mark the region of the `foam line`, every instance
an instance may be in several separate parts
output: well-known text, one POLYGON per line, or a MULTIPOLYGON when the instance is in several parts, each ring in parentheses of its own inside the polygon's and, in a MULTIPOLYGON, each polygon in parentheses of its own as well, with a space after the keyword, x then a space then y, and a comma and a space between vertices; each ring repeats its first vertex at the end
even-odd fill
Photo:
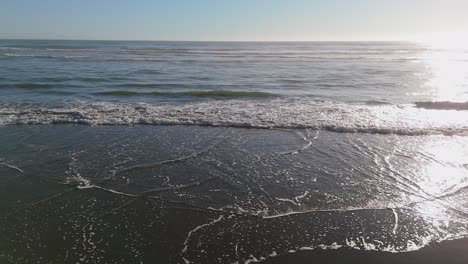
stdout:
MULTIPOLYGON (((217 219, 215 219, 212 221, 211 222, 200 225, 189 231, 183 245, 185 245, 184 246, 181 253, 182 254, 186 253, 188 249, 188 244, 191 237, 194 233, 206 227, 214 224, 224 219, 224 215, 220 215, 217 219)), ((186 262, 187 263, 191 263, 190 261, 186 262)))
POLYGON ((356 211, 377 210, 388 210, 393 208, 383 207, 381 208, 359 208, 339 209, 321 209, 302 211, 293 211, 275 215, 262 216, 263 219, 271 219, 284 217, 288 217, 294 215, 308 214, 312 213, 333 212, 349 212, 356 211))
POLYGON ((308 149, 313 144, 313 140, 315 140, 318 138, 319 130, 317 130, 315 135, 311 140, 308 134, 307 136, 306 136, 299 132, 295 132, 295 134, 301 138, 306 144, 301 148, 297 150, 279 153, 279 155, 295 155, 299 154, 304 151, 308 149))
POLYGON ((94 185, 90 185, 88 186, 79 186, 76 188, 81 189, 97 189, 114 194, 130 197, 139 197, 139 195, 138 194, 134 194, 122 192, 111 189, 106 188, 94 185))
POLYGON ((4 163, 0 163, 1 166, 4 166, 9 168, 20 172, 24 174, 24 171, 19 168, 15 166, 4 163))
POLYGON ((297 206, 298 206, 298 203, 291 199, 283 198, 281 198, 275 197, 276 200, 283 202, 288 202, 293 204, 297 206))
POLYGON ((294 197, 294 200, 299 204, 301 203, 300 200, 301 199, 305 198, 309 193, 309 191, 305 191, 304 194, 294 197))
POLYGON ((188 188, 196 186, 199 186, 207 182, 213 181, 214 180, 218 178, 219 177, 215 177, 211 178, 196 182, 190 184, 175 186, 159 188, 151 189, 145 191, 139 194, 141 195, 150 193, 155 192, 160 192, 178 190, 188 188))
POLYGON ((153 168, 165 165, 184 161, 195 158, 209 151, 214 148, 218 145, 220 141, 219 141, 214 144, 198 152, 193 153, 193 154, 175 159, 166 160, 158 162, 143 164, 133 166, 117 171, 116 174, 129 171, 149 168, 153 168))

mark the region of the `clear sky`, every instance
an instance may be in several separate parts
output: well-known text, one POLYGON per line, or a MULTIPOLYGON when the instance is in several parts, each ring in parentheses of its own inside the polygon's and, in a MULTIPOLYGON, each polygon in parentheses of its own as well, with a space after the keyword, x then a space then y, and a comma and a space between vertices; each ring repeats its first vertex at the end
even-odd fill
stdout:
POLYGON ((434 32, 464 32, 468 34, 468 0, 168 0, 164 1, 160 0, 0 0, 0 38, 78 39, 162 40, 225 40, 258 41, 357 40, 389 40, 412 39, 434 32))

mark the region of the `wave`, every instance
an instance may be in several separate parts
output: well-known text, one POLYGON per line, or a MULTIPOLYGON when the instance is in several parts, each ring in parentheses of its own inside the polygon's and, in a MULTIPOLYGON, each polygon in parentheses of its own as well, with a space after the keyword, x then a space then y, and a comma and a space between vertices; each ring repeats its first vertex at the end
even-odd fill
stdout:
POLYGON ((13 51, 18 51, 31 50, 31 48, 27 48, 15 47, 4 46, 0 46, 0 50, 13 51))
POLYGON ((219 90, 217 91, 196 91, 174 92, 160 92, 156 91, 152 92, 138 92, 132 91, 121 90, 117 91, 111 91, 94 93, 97 95, 122 96, 143 96, 147 95, 156 96, 184 97, 208 97, 206 98, 215 97, 235 98, 244 97, 251 97, 258 98, 275 97, 279 96, 281 95, 271 93, 263 92, 256 92, 234 91, 219 90))
POLYGON ((202 48, 198 49, 180 48, 136 47, 123 47, 119 50, 128 52, 157 53, 180 54, 221 55, 252 56, 279 56, 300 55, 298 56, 307 55, 331 55, 329 56, 338 55, 362 55, 366 56, 377 55, 410 55, 424 51, 422 50, 399 50, 377 49, 367 49, 363 50, 355 49, 325 50, 322 49, 316 50, 305 49, 299 48, 286 51, 281 49, 277 50, 269 49, 271 50, 263 49, 224 49, 202 48))
MULTIPOLYGON (((69 102, 61 108, 50 108, 43 106, 30 104, 25 105, 0 104, 0 125, 45 124, 59 124, 66 123, 96 125, 186 125, 264 129, 305 129, 322 130, 340 133, 363 133, 370 134, 416 136, 429 135, 459 135, 464 136, 468 135, 467 112, 463 111, 451 114, 449 119, 443 114, 434 116, 426 110, 409 106, 395 105, 382 105, 350 104, 322 101, 315 101, 308 98, 293 99, 285 97, 275 97, 269 100, 244 100, 233 98, 229 100, 213 100, 201 102, 181 103, 122 103, 85 101, 69 102)), ((209 93, 199 96, 214 96, 209 93)), ((233 97, 243 95, 233 94, 233 97)))
POLYGON ((194 63, 215 62, 229 63, 252 62, 275 62, 279 61, 284 62, 308 62, 347 61, 371 60, 392 61, 407 61, 420 60, 417 58, 405 58, 407 57, 398 58, 379 56, 380 57, 364 55, 359 56, 350 54, 346 55, 330 55, 324 54, 310 55, 298 53, 294 55, 270 54, 233 54, 187 53, 188 56, 176 56, 178 54, 172 54, 175 56, 166 57, 155 56, 153 55, 142 56, 137 53, 133 54, 136 56, 122 56, 122 54, 118 54, 108 57, 85 54, 81 55, 59 55, 45 54, 23 53, 2 53, 3 57, 33 58, 42 59, 69 60, 99 61, 120 62, 177 62, 194 63), (197 56, 199 55, 207 55, 205 56, 197 56))
POLYGON ((34 45, 14 45, 4 46, 0 47, 0 49, 13 50, 30 50, 34 49, 39 50, 93 50, 97 48, 98 47, 89 46, 85 46, 65 45, 51 45, 38 44, 34 45))
POLYGON ((456 110, 460 111, 464 110, 468 110, 468 102, 454 102, 444 101, 440 101, 438 102, 415 102, 416 107, 421 108, 427 109, 442 110, 456 110))
POLYGON ((77 93, 68 91, 55 90, 41 90, 37 92, 44 94, 57 95, 73 95, 77 93))
POLYGON ((0 84, 0 88, 15 88, 34 89, 44 89, 51 88, 56 86, 56 84, 44 83, 15 83, 11 84, 0 84))
POLYGON ((375 100, 367 100, 369 101, 364 101, 365 104, 370 105, 391 105, 391 103, 383 101, 375 100))
POLYGON ((0 84, 0 89, 5 88, 18 88, 30 90, 37 90, 42 89, 57 88, 64 87, 68 88, 77 87, 81 87, 77 85, 66 84, 68 85, 57 83, 39 83, 31 82, 29 83, 18 83, 4 84, 0 84))
POLYGON ((122 87, 141 88, 151 88, 170 87, 179 87, 179 88, 184 86, 184 84, 170 83, 126 83, 124 84, 119 84, 114 86, 117 87, 122 87))
MULTIPOLYGON (((318 130, 338 133, 357 134, 373 134, 388 135, 411 136, 445 135, 445 136, 462 135, 468 135, 468 128, 454 130, 432 129, 411 129, 379 128, 373 127, 367 128, 353 127, 325 126, 303 125, 277 125, 265 126, 252 123, 234 122, 227 121, 223 122, 203 120, 194 120, 190 118, 175 120, 148 118, 150 119, 140 118, 137 121, 127 117, 103 119, 98 120, 94 119, 88 119, 86 115, 76 112, 63 112, 59 113, 49 112, 48 117, 38 118, 30 120, 19 120, 12 122, 0 122, 0 125, 36 125, 59 124, 80 124, 96 126, 96 125, 113 126, 154 125, 161 126, 197 126, 220 127, 245 128, 250 129, 305 129, 318 130)), ((39 115, 44 113, 33 111, 31 112, 23 112, 19 114, 23 116, 30 115, 39 115)))
POLYGON ((134 73, 137 74, 143 74, 154 75, 165 74, 165 72, 159 70, 149 69, 142 69, 138 70, 135 70, 134 73))
POLYGON ((64 50, 90 51, 94 51, 129 52, 161 53, 186 54, 227 54, 250 55, 266 55, 273 54, 285 55, 308 54, 313 55, 317 54, 332 55, 396 55, 417 54, 425 51, 428 49, 412 48, 406 47, 404 48, 400 47, 393 49, 387 47, 383 48, 358 48, 354 47, 330 48, 319 48, 307 46, 296 46, 274 47, 269 48, 261 47, 254 47, 238 46, 227 48, 222 48, 204 45, 187 47, 173 47, 167 45, 161 46, 130 46, 104 45, 100 44, 96 45, 64 45, 60 44, 56 45, 44 43, 39 43, 35 44, 24 44, 0 46, 0 50, 43 50, 60 51, 64 50))
POLYGON ((186 49, 180 48, 181 49, 175 48, 161 48, 143 47, 123 47, 119 50, 131 52, 147 52, 166 53, 186 53, 190 52, 190 49, 186 49))
POLYGON ((298 84, 303 84, 307 82, 304 80, 299 79, 295 79, 283 78, 284 79, 279 79, 279 81, 287 84, 293 84, 291 85, 298 84))
POLYGON ((28 54, 8 53, 4 53, 6 54, 2 54, 2 56, 7 57, 29 58, 49 59, 60 59, 67 60, 86 59, 92 59, 92 57, 84 56, 59 56, 55 55, 35 54, 28 54))

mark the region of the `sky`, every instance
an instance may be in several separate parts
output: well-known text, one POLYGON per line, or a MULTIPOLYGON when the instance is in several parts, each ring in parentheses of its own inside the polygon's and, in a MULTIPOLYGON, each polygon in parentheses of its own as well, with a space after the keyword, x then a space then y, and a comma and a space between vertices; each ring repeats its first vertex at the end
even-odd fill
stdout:
POLYGON ((356 41, 363 40, 415 40, 440 33, 454 32, 458 34, 468 34, 468 0, 165 0, 0 0, 0 39, 92 39, 115 40, 180 40, 219 41, 323 41, 346 40, 356 41))

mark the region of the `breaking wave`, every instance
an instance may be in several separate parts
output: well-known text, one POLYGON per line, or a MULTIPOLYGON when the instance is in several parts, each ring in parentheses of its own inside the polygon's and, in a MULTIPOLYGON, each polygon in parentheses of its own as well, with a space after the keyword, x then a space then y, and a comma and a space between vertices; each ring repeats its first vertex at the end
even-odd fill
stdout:
POLYGON ((260 98, 271 97, 280 96, 272 93, 260 92, 256 92, 234 91, 227 91, 223 90, 219 91, 196 91, 174 92, 160 92, 156 91, 152 92, 140 92, 121 90, 114 91, 102 92, 94 93, 97 95, 124 96, 145 96, 149 95, 153 96, 192 97, 199 97, 214 98, 219 97, 228 98, 251 97, 260 98))
MULTIPOLYGON (((189 125, 269 129, 307 129, 324 130, 343 133, 357 133, 390 134, 411 136, 424 135, 468 135, 468 125, 463 121, 468 119, 468 113, 464 111, 452 113, 448 119, 446 113, 433 113, 441 110, 429 110, 416 108, 409 105, 382 105, 352 104, 322 101, 315 101, 308 99, 295 99, 278 97, 270 100, 219 100, 204 102, 195 102, 183 104, 177 103, 161 103, 157 104, 143 103, 80 102, 70 103, 60 108, 51 108, 41 105, 16 106, 12 104, 0 104, 0 125, 47 124, 75 123, 93 125, 189 125)), ((253 94, 226 92, 190 92, 187 96, 248 96, 253 94)), ((267 95, 259 94, 259 96, 271 96, 267 95)))

